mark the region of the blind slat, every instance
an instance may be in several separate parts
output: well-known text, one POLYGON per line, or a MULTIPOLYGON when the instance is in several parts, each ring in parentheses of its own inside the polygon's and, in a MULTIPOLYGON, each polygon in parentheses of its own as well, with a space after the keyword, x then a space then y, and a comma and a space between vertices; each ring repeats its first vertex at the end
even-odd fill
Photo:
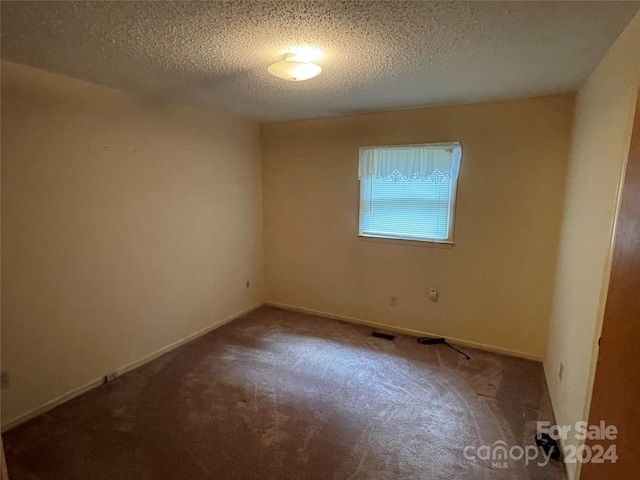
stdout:
POLYGON ((457 178, 454 174, 449 178, 436 177, 416 180, 391 176, 384 178, 377 178, 374 174, 361 179, 360 228, 360 234, 424 240, 451 241, 453 203, 457 178))

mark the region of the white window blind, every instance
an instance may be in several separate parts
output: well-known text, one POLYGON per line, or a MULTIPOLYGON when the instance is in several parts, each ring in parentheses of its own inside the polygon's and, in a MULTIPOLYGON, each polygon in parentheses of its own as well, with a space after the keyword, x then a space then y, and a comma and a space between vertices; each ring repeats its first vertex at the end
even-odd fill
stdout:
POLYGON ((360 148, 359 175, 361 186, 360 193, 360 235, 370 236, 442 242, 452 242, 454 206, 457 181, 461 157, 461 147, 459 143, 372 147, 364 147, 360 148))

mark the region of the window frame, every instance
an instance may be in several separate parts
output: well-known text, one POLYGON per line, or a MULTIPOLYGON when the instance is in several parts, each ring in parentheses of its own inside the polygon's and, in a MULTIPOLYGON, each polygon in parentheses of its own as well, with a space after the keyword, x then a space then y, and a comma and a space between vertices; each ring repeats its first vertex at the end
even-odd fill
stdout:
MULTIPOLYGON (((363 233, 363 211, 364 185, 365 179, 359 179, 359 185, 358 232, 357 236, 363 239, 378 239, 386 241, 397 241, 403 243, 418 242, 418 244, 439 244, 452 246, 455 245, 454 238, 458 183, 459 175, 454 179, 456 180, 451 179, 451 183, 449 211, 449 222, 447 235, 447 239, 425 238, 388 234, 379 234, 363 233)), ((435 143, 406 144, 390 145, 378 145, 366 146, 366 148, 405 147, 436 146, 451 145, 451 146, 460 145, 459 142, 439 142, 435 143)))

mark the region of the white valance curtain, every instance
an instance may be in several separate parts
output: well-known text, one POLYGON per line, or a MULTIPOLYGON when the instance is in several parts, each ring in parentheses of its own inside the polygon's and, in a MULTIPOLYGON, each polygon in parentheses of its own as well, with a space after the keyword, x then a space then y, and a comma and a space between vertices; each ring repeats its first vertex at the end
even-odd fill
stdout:
POLYGON ((422 145, 386 146, 376 147, 360 147, 359 178, 361 180, 373 177, 377 179, 391 179, 395 181, 406 180, 430 180, 438 182, 443 179, 457 179, 460 167, 461 151, 460 142, 422 145))

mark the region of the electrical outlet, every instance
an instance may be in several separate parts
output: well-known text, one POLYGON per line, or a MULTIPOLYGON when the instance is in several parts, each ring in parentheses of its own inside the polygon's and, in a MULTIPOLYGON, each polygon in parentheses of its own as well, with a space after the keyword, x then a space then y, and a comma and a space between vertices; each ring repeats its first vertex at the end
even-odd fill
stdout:
POLYGON ((112 373, 105 375, 104 380, 105 378, 105 382, 109 382, 113 381, 116 377, 117 376, 117 372, 112 372, 112 373))
POLYGON ((398 306, 397 305, 397 298, 396 296, 393 296, 389 297, 389 306, 394 307, 398 306))
POLYGON ((0 373, 0 388, 2 389, 6 388, 10 386, 10 382, 9 371, 7 370, 2 370, 0 373))
POLYGON ((250 288, 250 281, 247 280, 245 285, 247 289, 250 288))
POLYGON ((430 300, 435 303, 436 302, 438 301, 438 293, 436 289, 430 289, 429 294, 430 300))
POLYGON ((558 377, 561 381, 563 377, 564 366, 562 362, 561 362, 558 369, 558 377))

